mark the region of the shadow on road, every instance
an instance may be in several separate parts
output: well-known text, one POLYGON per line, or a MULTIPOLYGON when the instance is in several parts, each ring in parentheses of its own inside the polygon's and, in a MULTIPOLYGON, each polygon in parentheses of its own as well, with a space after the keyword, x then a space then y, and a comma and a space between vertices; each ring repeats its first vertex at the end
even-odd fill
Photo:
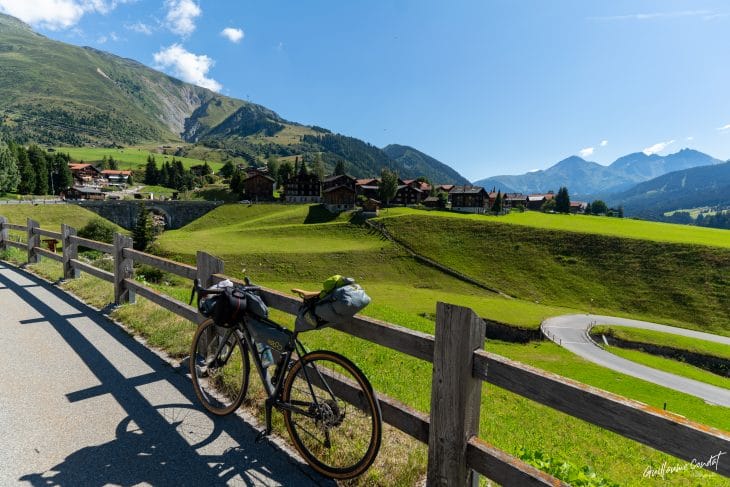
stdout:
MULTIPOLYGON (((103 444, 81 448, 67 456, 64 461, 45 472, 28 474, 19 479, 36 486, 58 485, 62 486, 135 485, 142 483, 160 486, 205 485, 306 485, 336 485, 329 480, 319 476, 309 468, 293 460, 273 442, 253 443, 258 431, 236 416, 212 418, 198 406, 188 377, 181 371, 172 368, 154 353, 96 311, 26 272, 0 264, 0 268, 8 269, 46 289, 55 297, 80 312, 63 316, 29 290, 0 273, 0 286, 7 288, 43 316, 96 377, 101 385, 68 394, 67 399, 71 402, 86 400, 109 393, 128 416, 117 425, 115 439, 103 444), (122 347, 149 366, 153 372, 127 379, 69 320, 80 315, 90 318, 122 347), (152 404, 148 398, 150 390, 160 387, 160 381, 165 381, 164 387, 185 399, 172 403, 152 404)), ((79 424, 78 428, 94 426, 79 424)))

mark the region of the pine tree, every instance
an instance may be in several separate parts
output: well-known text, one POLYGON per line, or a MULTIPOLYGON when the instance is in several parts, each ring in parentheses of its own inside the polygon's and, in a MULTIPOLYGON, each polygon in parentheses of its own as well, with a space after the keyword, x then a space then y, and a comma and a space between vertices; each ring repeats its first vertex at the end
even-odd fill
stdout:
POLYGON ((19 145, 15 147, 16 157, 18 161, 18 168, 20 176, 20 181, 17 190, 19 194, 26 195, 33 193, 36 185, 36 173, 34 167, 31 165, 27 150, 23 147, 19 145))
POLYGON ((345 162, 342 160, 338 160, 335 166, 334 171, 334 175, 345 175, 346 173, 345 162))
POLYGON ((589 201, 586 205, 584 212, 584 214, 589 215, 592 213, 591 203, 589 201))
POLYGON ((494 202, 492 206, 492 212, 495 214, 500 214, 502 211, 503 204, 503 200, 501 190, 498 192, 494 202))
POLYGON ((16 191, 20 179, 20 175, 18 169, 17 161, 15 153, 0 139, 0 193, 11 192, 16 191))
POLYGON ((143 251, 152 243, 154 237, 151 217, 149 212, 145 205, 141 204, 137 215, 137 220, 133 229, 132 235, 133 237, 133 249, 143 251))
POLYGON ((44 195, 48 194, 49 184, 49 172, 45 152, 36 145, 32 145, 28 150, 28 154, 31 165, 34 167, 36 175, 35 187, 33 188, 32 193, 38 195, 44 195))
POLYGON ((559 213, 570 213, 570 200, 567 188, 563 186, 559 190, 555 198, 555 211, 559 213))
POLYGON ((315 173, 321 182, 324 178, 325 174, 325 170, 323 162, 319 153, 317 153, 314 160, 313 169, 314 175, 315 173))
POLYGON ((144 183, 148 185, 155 185, 159 184, 160 174, 154 156, 148 154, 147 162, 145 168, 145 172, 144 183))

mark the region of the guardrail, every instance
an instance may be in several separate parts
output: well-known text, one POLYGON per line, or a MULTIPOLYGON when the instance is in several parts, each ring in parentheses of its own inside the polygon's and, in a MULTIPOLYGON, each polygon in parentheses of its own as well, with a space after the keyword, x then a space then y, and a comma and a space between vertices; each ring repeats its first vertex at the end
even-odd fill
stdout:
MULTIPOLYGON (((384 421, 428 446, 428 485, 443 486, 476 485, 478 473, 504 485, 567 485, 481 439, 478 435, 482 381, 489 383, 689 462, 730 451, 730 433, 687 420, 683 417, 550 373, 483 351, 485 322, 470 309, 438 302, 435 336, 363 316, 355 316, 333 326, 343 332, 420 359, 433 363, 431 413, 425 414, 383 394, 379 394, 384 421)), ((41 255, 64 263, 64 278, 75 278, 81 270, 114 284, 115 304, 134 302, 136 294, 196 323, 203 321, 196 308, 133 280, 134 263, 146 264, 185 278, 199 279, 206 287, 227 278, 221 259, 201 251, 197 253, 196 266, 186 265, 134 250, 131 238, 116 233, 113 245, 77 238, 75 229, 63 224, 60 234, 40 229, 38 223, 29 219, 26 226, 10 224, 0 216, 0 250, 9 245, 28 249, 28 262, 35 262, 41 255), (110 273, 80 262, 77 255, 79 245, 111 254, 114 259, 114 272, 110 273), (40 248, 38 239, 41 235, 61 237, 63 252, 59 254, 40 248), (28 232, 26 245, 9 239, 8 230, 28 232)), ((301 301, 291 296, 271 289, 263 289, 261 294, 269 307, 291 314, 297 313, 301 301)), ((703 467, 730 478, 730 461, 703 467)))

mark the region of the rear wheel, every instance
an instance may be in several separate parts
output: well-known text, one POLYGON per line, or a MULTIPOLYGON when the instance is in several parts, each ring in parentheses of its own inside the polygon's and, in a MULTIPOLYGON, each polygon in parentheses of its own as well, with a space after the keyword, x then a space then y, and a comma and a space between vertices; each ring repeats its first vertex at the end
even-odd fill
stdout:
POLYGON ((226 415, 232 412, 240 406, 247 392, 249 377, 249 359, 246 346, 234 329, 219 327, 209 318, 199 325, 194 337, 191 349, 189 366, 195 393, 202 404, 207 410, 216 415, 226 415))
POLYGON ((367 379, 353 363, 341 355, 326 351, 316 351, 307 354, 294 364, 286 378, 282 395, 282 401, 297 410, 284 409, 285 424, 297 450, 312 467, 323 475, 338 479, 350 479, 362 474, 373 462, 381 445, 382 423, 379 404, 367 379))

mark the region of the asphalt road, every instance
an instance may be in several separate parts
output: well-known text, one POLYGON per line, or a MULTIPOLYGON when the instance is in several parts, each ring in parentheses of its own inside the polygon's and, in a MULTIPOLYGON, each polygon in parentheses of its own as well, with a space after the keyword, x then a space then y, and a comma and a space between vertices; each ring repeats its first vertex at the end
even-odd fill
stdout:
POLYGON ((66 486, 137 485, 175 486, 259 485, 313 486, 335 484, 321 477, 294 456, 285 441, 274 439, 254 444, 257 430, 244 415, 213 418, 198 406, 188 377, 96 311, 32 275, 0 263, 0 346, 3 370, 0 374, 0 485, 66 486))
POLYGON ((730 389, 721 388, 673 374, 665 372, 630 361, 605 351, 590 340, 587 331, 592 323, 617 325, 648 329, 712 341, 730 345, 730 338, 726 337, 636 320, 598 315, 567 315, 544 320, 542 327, 548 338, 574 353, 602 366, 675 390, 699 397, 709 403, 730 407, 730 389))

